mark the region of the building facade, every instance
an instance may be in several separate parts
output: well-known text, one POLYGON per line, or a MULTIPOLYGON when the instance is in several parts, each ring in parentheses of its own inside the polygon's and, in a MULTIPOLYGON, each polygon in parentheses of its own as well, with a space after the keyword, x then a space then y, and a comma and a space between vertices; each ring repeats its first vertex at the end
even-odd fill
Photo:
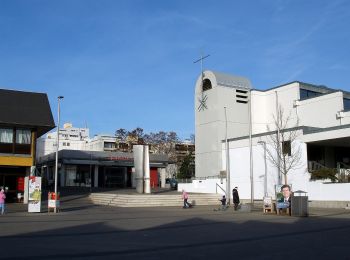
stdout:
MULTIPOLYGON (((58 187, 84 187, 117 188, 135 188, 134 173, 134 158, 132 153, 116 152, 90 151, 68 150, 60 150, 58 153, 58 187)), ((38 167, 42 174, 44 186, 50 189, 54 182, 55 158, 55 153, 38 158, 38 167)), ((162 169, 166 168, 168 164, 168 157, 165 155, 154 155, 150 154, 150 179, 151 187, 158 187, 160 180, 159 176, 162 169)))
MULTIPOLYGON (((350 200, 350 195, 345 190, 350 188, 349 183, 350 169, 350 92, 296 81, 264 91, 250 88, 249 80, 210 71, 206 71, 197 79, 195 96, 196 132, 196 177, 210 177, 210 180, 188 186, 188 190, 214 192, 217 184, 225 191, 226 185, 222 179, 212 180, 222 171, 230 170, 230 187, 239 186, 242 198, 247 198, 261 199, 265 193, 273 196, 276 185, 286 182, 292 186, 293 190, 303 190, 309 192, 309 198, 316 200, 330 200, 345 201, 350 200), (277 150, 280 154, 289 153, 298 150, 299 161, 297 166, 290 169, 286 175, 282 174, 280 169, 263 155, 266 150, 270 152, 271 156, 277 158, 277 150), (311 180, 313 172, 320 169, 334 169, 336 173, 336 184, 329 184, 330 180, 311 180), (276 124, 279 120, 284 123, 282 129, 277 129, 276 124), (274 150, 273 139, 277 140, 278 148, 274 150), (265 175, 268 179, 265 186, 265 175), (286 138, 292 134, 294 138, 286 138), (267 166, 265 171, 265 161, 267 166)), ((288 154, 286 160, 293 160, 292 156, 288 154)))
MULTIPOLYGON (((70 123, 65 123, 59 131, 59 150, 67 149, 72 150, 88 150, 87 144, 90 140, 89 135, 89 128, 79 128, 75 127, 70 123)), ((37 152, 36 157, 39 158, 45 155, 47 155, 56 151, 56 145, 57 131, 53 132, 47 133, 47 135, 37 139, 37 152)))
POLYGON ((17 197, 18 192, 23 194, 25 189, 24 178, 30 175, 34 168, 36 155, 36 139, 55 127, 48 99, 47 94, 0 89, 0 186, 7 187, 7 202, 14 201, 17 197))

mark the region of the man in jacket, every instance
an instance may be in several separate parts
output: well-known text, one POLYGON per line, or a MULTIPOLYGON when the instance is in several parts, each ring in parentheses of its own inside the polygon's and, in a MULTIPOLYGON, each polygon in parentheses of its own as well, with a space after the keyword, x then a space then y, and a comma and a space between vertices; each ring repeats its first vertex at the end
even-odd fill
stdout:
POLYGON ((238 191, 238 187, 235 187, 232 191, 233 200, 234 208, 235 212, 238 208, 238 206, 240 202, 238 191))

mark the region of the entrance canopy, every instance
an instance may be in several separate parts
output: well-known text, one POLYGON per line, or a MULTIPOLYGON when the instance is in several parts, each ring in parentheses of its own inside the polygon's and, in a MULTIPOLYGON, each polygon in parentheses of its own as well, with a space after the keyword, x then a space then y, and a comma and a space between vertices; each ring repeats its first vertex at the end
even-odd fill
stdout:
POLYGON ((303 130, 303 135, 302 140, 306 143, 322 142, 324 144, 331 144, 335 146, 339 145, 342 146, 347 146, 349 145, 350 137, 350 124, 346 124, 348 125, 342 125, 333 127, 325 128, 312 128, 304 127, 303 130))

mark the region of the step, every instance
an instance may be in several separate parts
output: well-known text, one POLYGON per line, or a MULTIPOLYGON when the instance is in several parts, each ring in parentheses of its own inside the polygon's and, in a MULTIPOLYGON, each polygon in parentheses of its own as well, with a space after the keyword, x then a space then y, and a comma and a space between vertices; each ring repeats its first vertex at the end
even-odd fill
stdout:
MULTIPOLYGON (((124 207, 146 207, 169 206, 183 206, 183 201, 180 194, 163 195, 155 194, 122 194, 100 193, 93 193, 89 196, 93 203, 102 205, 106 205, 124 207)), ((219 204, 218 200, 221 198, 221 194, 189 194, 189 202, 195 205, 217 205, 219 204)))

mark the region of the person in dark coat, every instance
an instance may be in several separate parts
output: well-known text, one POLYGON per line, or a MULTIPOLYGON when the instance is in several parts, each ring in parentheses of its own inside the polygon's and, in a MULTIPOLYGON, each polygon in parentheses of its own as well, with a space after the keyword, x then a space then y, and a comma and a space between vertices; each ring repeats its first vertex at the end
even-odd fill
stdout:
POLYGON ((234 206, 234 210, 237 210, 238 208, 238 206, 240 202, 238 191, 238 187, 236 187, 232 190, 233 202, 234 206))

